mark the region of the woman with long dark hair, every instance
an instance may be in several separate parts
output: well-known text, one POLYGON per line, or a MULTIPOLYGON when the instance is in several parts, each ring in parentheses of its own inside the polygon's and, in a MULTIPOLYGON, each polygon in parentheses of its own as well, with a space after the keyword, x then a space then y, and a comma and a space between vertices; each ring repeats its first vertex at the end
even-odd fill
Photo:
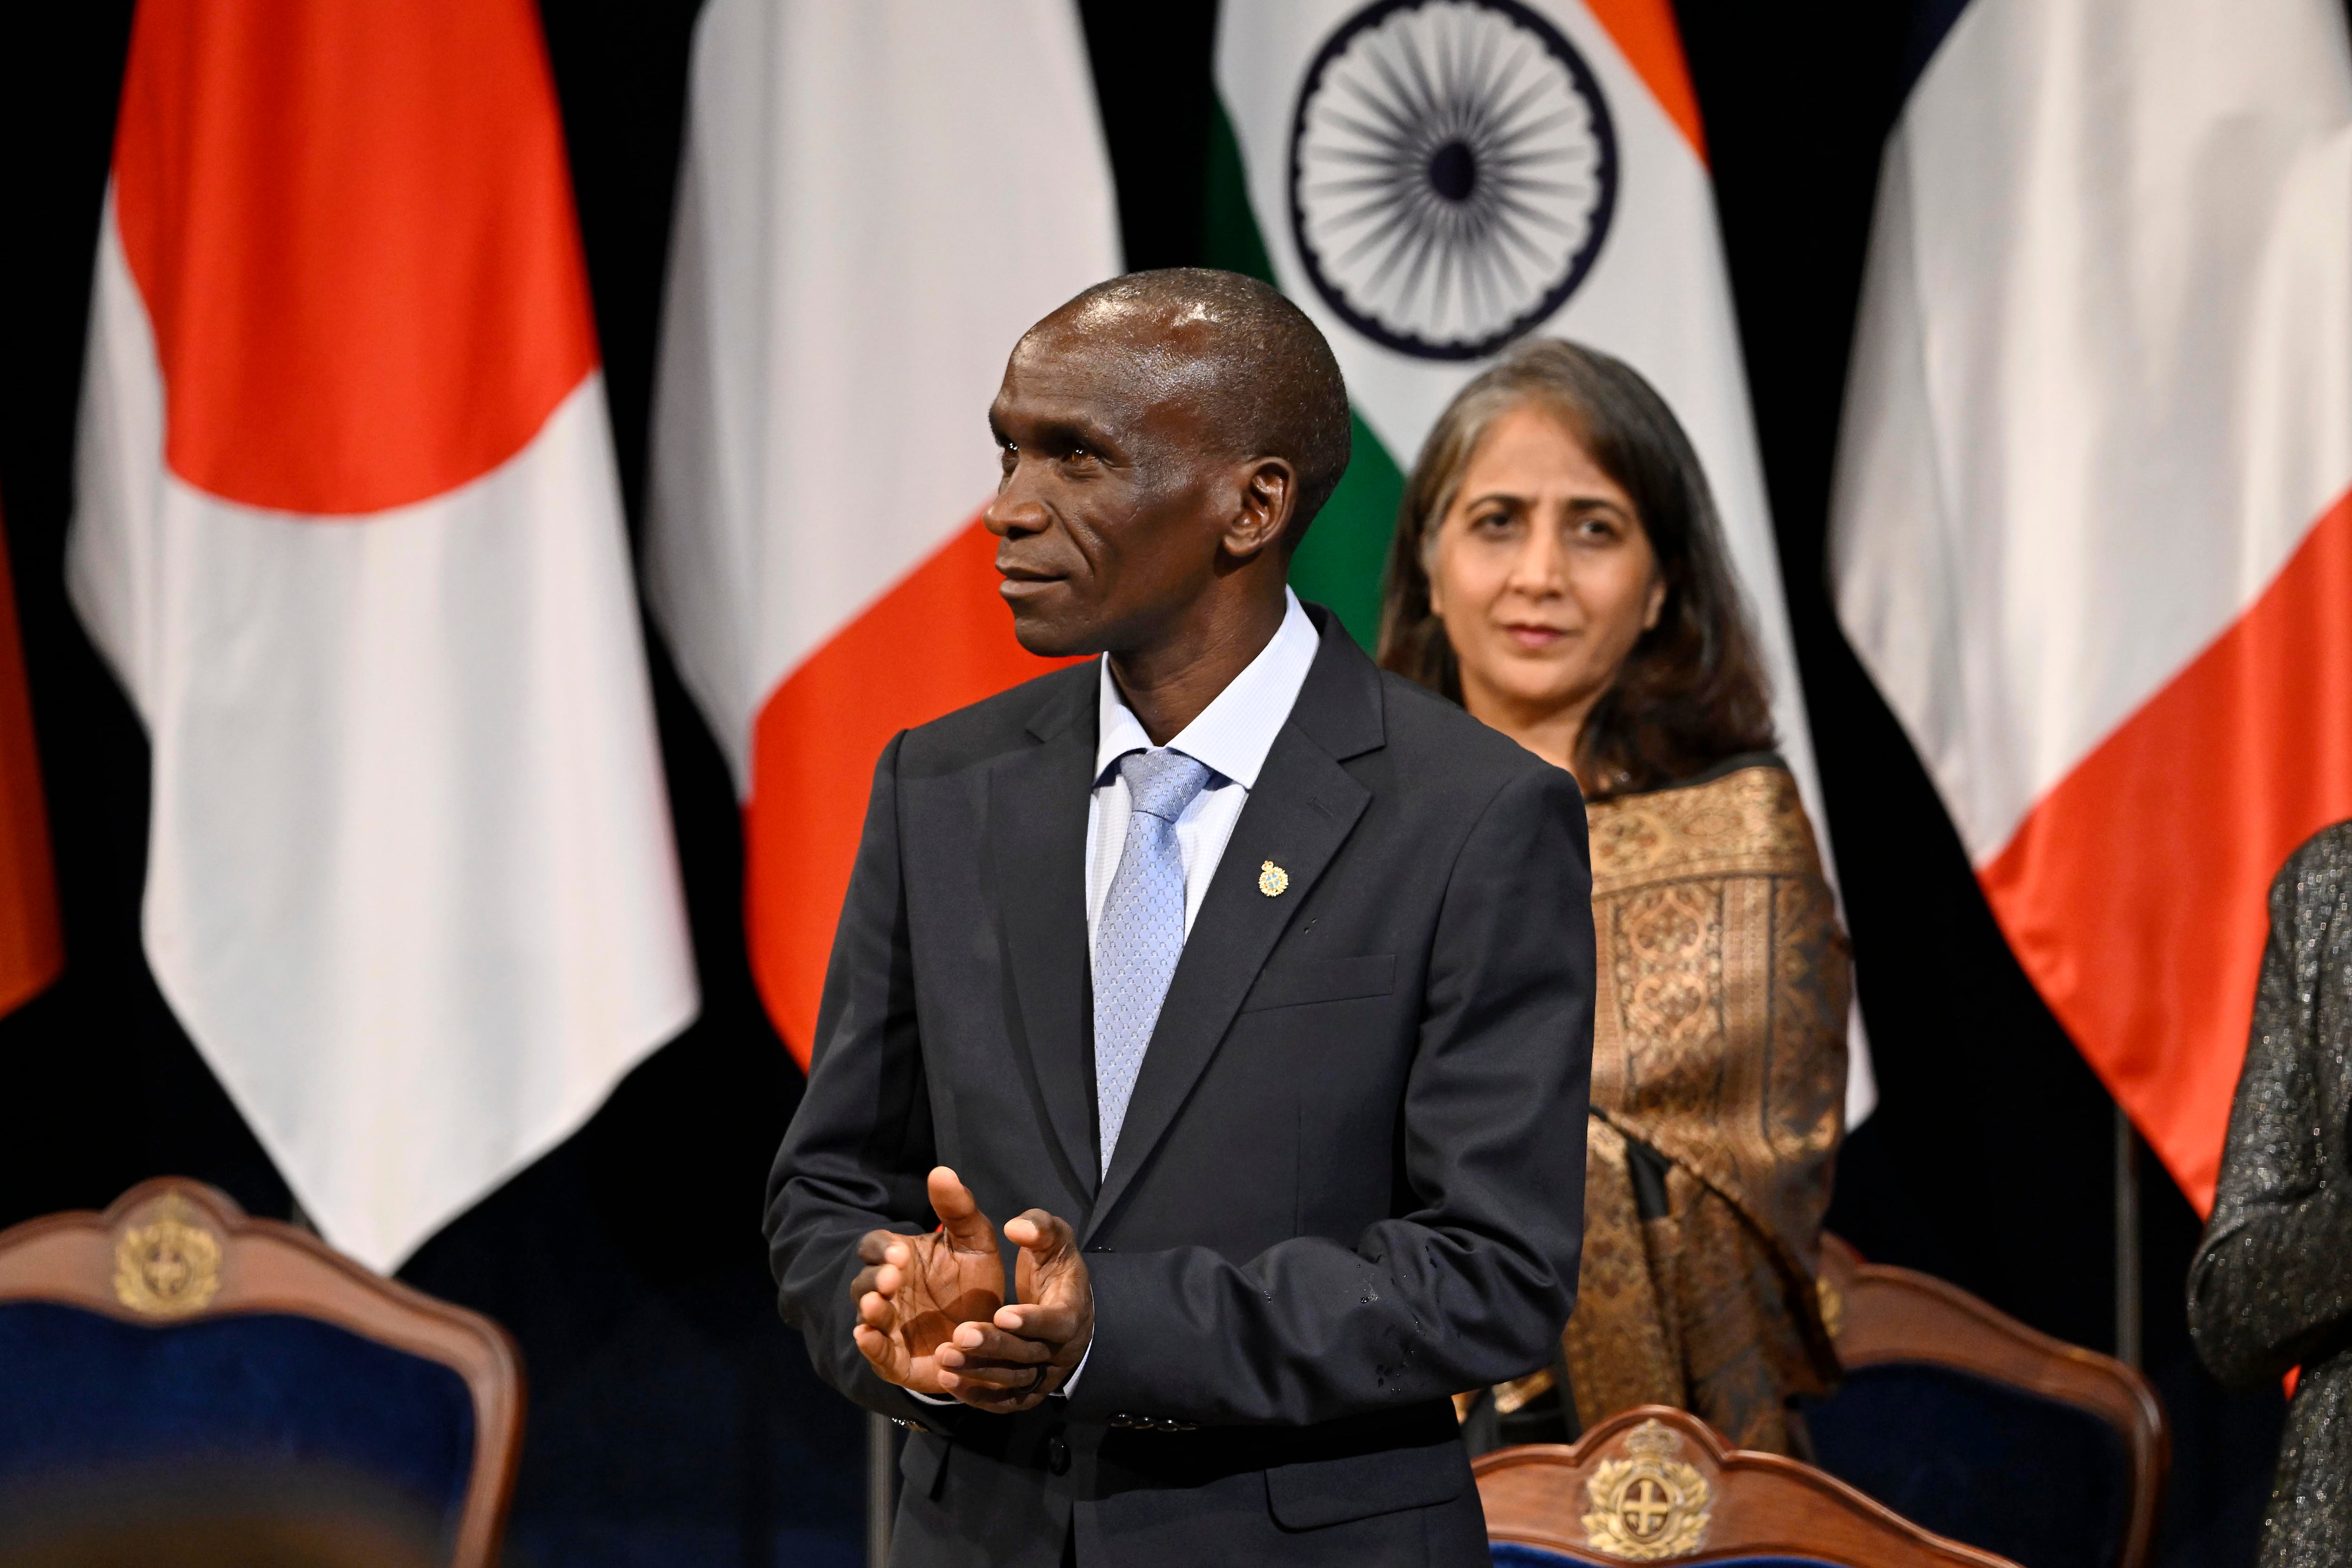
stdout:
POLYGON ((1773 740, 1768 690, 1701 465, 1672 412, 1637 372, 1605 354, 1559 340, 1518 347, 1465 387, 1434 425, 1409 482, 1388 567, 1381 663, 1432 688, 1578 777, 1588 800, 1599 960, 1582 1285, 1556 1364, 1479 1397, 1475 1420, 1511 1441, 1571 1434, 1617 1411, 1651 1401, 1691 1409, 1742 1447, 1802 1453, 1805 1441, 1791 1400, 1827 1388, 1837 1368, 1815 1282, 1820 1234, 1841 1127, 1850 965, 1811 828, 1773 740))

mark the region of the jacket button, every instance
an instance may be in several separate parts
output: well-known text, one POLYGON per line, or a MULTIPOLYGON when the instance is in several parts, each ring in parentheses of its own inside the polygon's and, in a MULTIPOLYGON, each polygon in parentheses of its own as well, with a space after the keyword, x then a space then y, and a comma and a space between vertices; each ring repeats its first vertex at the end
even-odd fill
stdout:
POLYGON ((1056 1435, 1048 1440, 1046 1454, 1048 1468, 1052 1474, 1058 1476, 1066 1474, 1070 1467, 1071 1454, 1066 1440, 1056 1435))

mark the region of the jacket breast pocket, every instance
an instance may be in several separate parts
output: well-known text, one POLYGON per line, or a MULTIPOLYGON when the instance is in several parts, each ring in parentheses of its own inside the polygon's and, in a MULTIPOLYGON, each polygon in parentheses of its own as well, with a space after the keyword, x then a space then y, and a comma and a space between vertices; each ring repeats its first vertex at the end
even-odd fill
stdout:
POLYGON ((1263 970, 1243 1005, 1244 1011, 1385 996, 1393 990, 1395 957, 1394 954, 1276 962, 1263 970))

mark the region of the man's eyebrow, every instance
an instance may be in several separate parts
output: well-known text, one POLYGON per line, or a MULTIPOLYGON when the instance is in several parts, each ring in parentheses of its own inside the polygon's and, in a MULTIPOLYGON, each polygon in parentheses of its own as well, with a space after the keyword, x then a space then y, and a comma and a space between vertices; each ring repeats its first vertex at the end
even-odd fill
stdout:
POLYGON ((1092 445, 1103 444, 1101 434, 1089 425, 1074 419, 1055 419, 1044 422, 1039 428, 1039 435, 1044 442, 1055 448, 1076 445, 1092 445))
MULTIPOLYGON (((1066 416, 1042 418, 1028 423, 1028 444, 1047 450, 1060 450, 1076 446, 1109 450, 1115 445, 1106 430, 1082 419, 1066 416)), ((992 412, 990 420, 992 431, 1001 444, 1010 440, 992 412)))

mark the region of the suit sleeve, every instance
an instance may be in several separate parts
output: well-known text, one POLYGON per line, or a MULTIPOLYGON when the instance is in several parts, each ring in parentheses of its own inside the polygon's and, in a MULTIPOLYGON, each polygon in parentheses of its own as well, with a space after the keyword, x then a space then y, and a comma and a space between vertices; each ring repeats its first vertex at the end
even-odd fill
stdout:
POLYGON ((2293 1366, 2326 1358, 2352 1338, 2352 1275, 2340 1263, 2352 1233, 2352 1206, 2347 1206, 2346 1104, 2326 1103, 2320 1064, 2329 1027, 2342 1028, 2340 977, 2352 958, 2345 921, 2333 917, 2340 894, 2333 878, 2307 872, 2308 849, 2281 872, 2271 894, 2272 932, 2264 956, 2248 1051, 2233 1105, 2213 1215, 2189 1275, 2189 1316, 2192 1337, 2207 1365, 2228 1385, 2249 1388, 2277 1379, 2293 1366), (2320 885, 2326 908, 2299 907, 2297 891, 2307 879, 2320 885), (2318 942, 2306 941, 2312 923, 2326 928, 2318 942))
POLYGON ((939 1424, 940 1412, 876 1375, 851 1337, 856 1315, 849 1285, 862 1266, 856 1252, 863 1235, 878 1228, 919 1234, 936 1224, 924 1185, 936 1155, 917 1029, 897 819, 897 768, 903 733, 886 747, 879 762, 822 996, 807 1088, 771 1171, 764 1223, 782 1316, 803 1334, 814 1368, 826 1381, 856 1402, 886 1415, 939 1424))
POLYGON ((1351 1248, 1324 1238, 1294 1238, 1241 1263, 1200 1248, 1087 1255, 1097 1299, 1097 1333, 1071 1413, 1081 1419, 1129 1411, 1206 1424, 1307 1424, 1390 1410, 1518 1376, 1548 1361, 1572 1306, 1580 1249, 1585 1130, 1591 1061, 1594 953, 1584 811, 1571 776, 1548 768, 1517 775, 1496 794, 1468 835, 1451 873, 1433 936, 1421 1023, 1399 1131, 1407 1186, 1402 1215, 1371 1225, 1351 1248))

